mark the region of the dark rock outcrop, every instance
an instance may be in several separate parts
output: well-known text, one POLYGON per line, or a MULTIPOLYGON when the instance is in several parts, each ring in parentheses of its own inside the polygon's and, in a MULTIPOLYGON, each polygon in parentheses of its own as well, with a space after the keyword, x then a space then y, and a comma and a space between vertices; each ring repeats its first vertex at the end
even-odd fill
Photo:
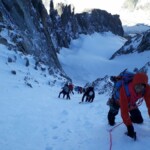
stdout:
POLYGON ((131 53, 136 52, 140 53, 146 51, 150 51, 150 30, 149 30, 145 32, 144 33, 135 35, 135 36, 130 38, 121 48, 112 55, 110 59, 114 59, 117 55, 118 56, 131 53))
POLYGON ((51 1, 50 6, 50 17, 53 23, 53 38, 54 40, 57 44, 57 49, 59 49, 62 47, 69 47, 69 45, 72 39, 74 39, 78 38, 80 34, 91 34, 95 32, 105 32, 110 31, 115 34, 122 36, 124 35, 124 30, 123 32, 122 24, 119 18, 119 15, 112 15, 109 13, 103 10, 98 9, 88 10, 85 12, 79 14, 75 14, 74 12, 74 8, 70 5, 64 5, 63 3, 59 3, 54 9, 53 1, 51 1))
MULTIPOLYGON (((51 67, 59 69, 62 71, 61 66, 57 58, 56 52, 53 44, 51 38, 51 33, 50 29, 51 23, 49 16, 41 0, 10 0, 0 0, 0 25, 1 31, 3 30, 7 30, 11 41, 15 44, 7 43, 10 47, 18 50, 26 54, 31 54, 35 56, 38 59, 51 67)), ((1 39, 1 43, 3 40, 3 44, 5 40, 1 39)))

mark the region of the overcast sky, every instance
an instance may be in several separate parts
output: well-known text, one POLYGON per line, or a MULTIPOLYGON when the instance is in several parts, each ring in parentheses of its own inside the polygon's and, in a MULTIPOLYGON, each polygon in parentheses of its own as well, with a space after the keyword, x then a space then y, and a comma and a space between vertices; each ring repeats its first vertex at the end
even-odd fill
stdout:
MULTIPOLYGON (((76 12, 80 12, 84 10, 84 9, 93 8, 99 8, 108 10, 113 12, 119 10, 119 9, 121 5, 124 0, 87 0, 89 1, 85 0, 79 0, 81 1, 73 0, 66 0, 69 2, 67 3, 72 3, 75 7, 76 12)), ((53 0, 56 1, 61 1, 59 0, 53 0)))
MULTIPOLYGON (((56 3, 63 2, 69 4, 73 4, 75 7, 75 12, 81 12, 85 9, 92 8, 98 8, 108 10, 109 12, 116 13, 118 12, 124 0, 91 0, 93 1, 89 0, 79 0, 81 1, 75 0, 53 0, 55 4, 56 3)), ((49 0, 42 0, 46 5, 46 7, 49 11, 49 0)))

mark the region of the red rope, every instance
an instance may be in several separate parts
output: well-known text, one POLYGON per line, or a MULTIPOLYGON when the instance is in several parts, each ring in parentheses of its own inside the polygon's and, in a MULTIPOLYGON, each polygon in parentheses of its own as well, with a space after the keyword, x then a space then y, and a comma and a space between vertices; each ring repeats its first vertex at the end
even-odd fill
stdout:
POLYGON ((111 133, 116 127, 120 126, 123 122, 122 122, 118 124, 112 128, 113 129, 108 130, 110 138, 110 146, 109 150, 113 149, 112 148, 112 133, 111 133))

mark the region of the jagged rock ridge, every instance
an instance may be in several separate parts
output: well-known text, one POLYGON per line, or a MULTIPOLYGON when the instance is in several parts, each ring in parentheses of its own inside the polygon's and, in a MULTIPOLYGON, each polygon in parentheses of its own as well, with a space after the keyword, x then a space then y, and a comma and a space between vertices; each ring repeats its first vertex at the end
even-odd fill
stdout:
POLYGON ((91 34, 95 32, 103 32, 110 31, 115 34, 122 36, 123 36, 124 32, 122 26, 122 24, 119 18, 119 15, 112 15, 106 11, 97 9, 89 10, 86 12, 81 13, 79 14, 75 14, 74 12, 74 8, 70 5, 64 5, 63 3, 59 3, 54 9, 54 6, 53 1, 51 0, 50 5, 50 17, 53 23, 53 31, 54 38, 57 43, 57 49, 59 49, 62 47, 69 47, 69 46, 71 39, 75 39, 79 37, 79 34, 91 34))

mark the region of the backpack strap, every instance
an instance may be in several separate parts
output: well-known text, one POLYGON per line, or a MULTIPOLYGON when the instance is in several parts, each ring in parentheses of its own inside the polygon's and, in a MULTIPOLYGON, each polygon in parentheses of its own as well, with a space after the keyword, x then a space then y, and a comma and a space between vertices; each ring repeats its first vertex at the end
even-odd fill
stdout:
POLYGON ((127 97, 131 96, 130 95, 128 84, 123 84, 126 94, 127 97))
POLYGON ((127 97, 131 96, 130 95, 128 84, 126 84, 121 82, 117 83, 119 84, 118 89, 113 89, 115 90, 117 90, 113 92, 113 96, 115 100, 119 100, 120 98, 120 93, 119 88, 120 90, 121 86, 123 86, 127 97))

